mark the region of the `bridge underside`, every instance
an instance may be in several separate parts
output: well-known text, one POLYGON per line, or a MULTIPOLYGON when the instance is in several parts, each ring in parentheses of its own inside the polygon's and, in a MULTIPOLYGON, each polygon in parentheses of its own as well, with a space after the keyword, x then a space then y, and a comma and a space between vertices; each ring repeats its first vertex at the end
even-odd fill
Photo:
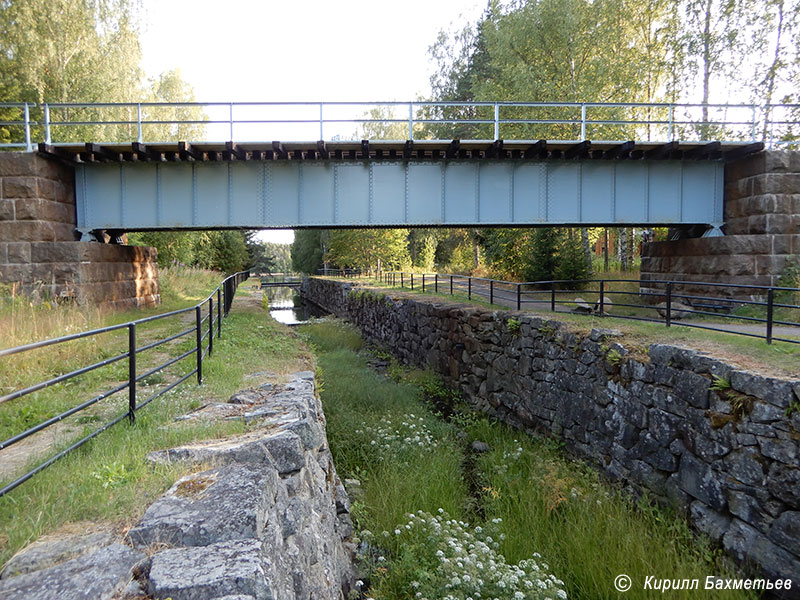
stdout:
POLYGON ((394 142, 265 144, 203 144, 99 146, 45 147, 39 149, 75 163, 78 228, 84 232, 96 229, 142 230, 155 229, 348 227, 600 225, 644 224, 655 225, 703 224, 720 226, 723 219, 724 158, 758 149, 740 144, 611 144, 483 141, 394 142))

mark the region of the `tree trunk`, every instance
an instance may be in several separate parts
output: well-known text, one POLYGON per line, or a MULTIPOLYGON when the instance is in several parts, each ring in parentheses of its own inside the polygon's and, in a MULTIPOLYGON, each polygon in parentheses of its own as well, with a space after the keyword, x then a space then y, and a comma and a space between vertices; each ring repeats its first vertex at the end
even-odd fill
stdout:
POLYGON ((604 228, 604 243, 603 247, 604 261, 604 271, 608 273, 609 267, 609 255, 608 246, 609 242, 608 237, 608 228, 604 228))
POLYGON ((767 137, 769 121, 769 114, 768 107, 772 100, 776 76, 781 60, 780 55, 781 45, 781 41, 784 25, 784 4, 783 0, 779 0, 777 7, 778 9, 778 22, 776 26, 776 38, 775 49, 772 63, 766 74, 765 78, 767 85, 764 101, 765 107, 764 122, 762 140, 766 141, 767 137))
POLYGON ((592 255, 591 248, 589 242, 588 229, 584 227, 581 230, 581 239, 588 273, 592 273, 592 255))
POLYGON ((703 85, 702 112, 701 139, 704 140, 708 139, 709 132, 708 117, 709 86, 711 71, 711 22, 712 4, 713 0, 706 0, 704 29, 703 38, 703 85))
POLYGON ((625 273, 628 269, 627 242, 627 229, 623 227, 619 232, 619 250, 620 270, 625 273))

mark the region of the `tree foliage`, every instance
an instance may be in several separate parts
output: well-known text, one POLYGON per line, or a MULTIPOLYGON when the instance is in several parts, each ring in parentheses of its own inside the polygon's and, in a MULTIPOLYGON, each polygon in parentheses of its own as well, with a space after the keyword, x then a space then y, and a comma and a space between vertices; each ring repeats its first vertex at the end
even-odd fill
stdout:
POLYGON ((409 232, 405 229, 340 229, 331 231, 328 251, 326 255, 327 261, 341 268, 380 269, 399 269, 409 265, 410 261, 407 244, 409 232))
POLYGON ((252 264, 247 245, 250 234, 239 230, 211 230, 192 232, 141 232, 128 234, 129 244, 155 247, 158 253, 158 263, 161 268, 176 263, 222 271, 229 274, 249 268, 252 264))
MULTIPOLYGON (((181 79, 179 71, 169 71, 151 81, 146 80, 140 67, 141 51, 139 40, 139 3, 135 0, 3 0, 0 4, 0 102, 63 103, 114 103, 160 101, 184 102, 194 100, 192 89, 181 79)), ((51 109, 52 135, 55 141, 114 141, 137 139, 136 106, 108 108, 64 107, 51 109), (133 121, 131 125, 102 125, 58 126, 57 121, 133 121)), ((195 125, 151 125, 144 134, 151 140, 196 139, 203 126, 195 125)), ((180 116, 185 119, 204 120, 203 111, 194 106, 177 109, 147 108, 152 114, 142 115, 145 120, 168 120, 180 116)), ((22 132, 0 125, 0 141, 19 141, 22 132)), ((21 113, 16 109, 0 109, 0 121, 21 119, 21 113)), ((40 109, 36 109, 31 117, 41 121, 40 109)), ((41 131, 33 131, 41 138, 41 131)))

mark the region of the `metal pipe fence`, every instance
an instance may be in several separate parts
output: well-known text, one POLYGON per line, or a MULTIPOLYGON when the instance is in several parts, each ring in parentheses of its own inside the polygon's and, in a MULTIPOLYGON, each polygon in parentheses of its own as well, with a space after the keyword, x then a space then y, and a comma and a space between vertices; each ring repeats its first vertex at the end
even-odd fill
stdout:
POLYGON ((21 441, 126 389, 128 393, 127 410, 107 423, 78 440, 0 489, 0 498, 52 464, 126 418, 131 424, 135 422, 136 412, 196 374, 198 385, 203 383, 202 360, 213 352, 214 339, 222 336, 222 319, 228 315, 238 285, 249 277, 249 272, 245 271, 227 277, 207 298, 198 305, 132 321, 0 350, 1 358, 80 339, 88 338, 115 331, 127 330, 127 351, 78 369, 0 396, 0 404, 17 400, 25 396, 122 360, 128 360, 127 380, 65 411, 60 413, 0 442, 0 452, 21 441), (141 346, 137 346, 137 327, 152 322, 193 312, 195 317, 193 326, 174 334, 141 346), (137 384, 170 366, 193 355, 197 356, 194 368, 143 401, 137 395, 137 384), (144 352, 190 335, 195 333, 195 346, 190 349, 143 373, 137 371, 137 357, 144 352))
MULTIPOLYGON (((668 327, 679 326, 727 333, 766 340, 768 345, 776 341, 800 345, 800 288, 672 280, 614 279, 560 280, 515 282, 464 275, 416 273, 396 271, 375 271, 363 273, 385 285, 432 293, 466 296, 468 300, 478 300, 512 309, 538 308, 554 312, 568 312, 599 317, 660 323, 668 327), (688 322, 683 319, 690 316, 700 317, 701 322, 688 322), (578 298, 578 294, 595 299, 588 301, 578 298), (611 313, 624 308, 629 314, 611 313), (783 332, 776 334, 776 326, 783 332), (635 285, 636 290, 627 289, 635 285)), ((337 269, 323 273, 327 276, 342 276, 337 269)), ((359 277, 352 273, 345 277, 359 277)))
POLYGON ((192 142, 253 141, 270 139, 297 140, 416 139, 547 140, 645 141, 660 142, 683 141, 762 141, 770 148, 797 145, 800 138, 800 104, 704 104, 676 103, 514 102, 226 102, 52 103, 0 103, 0 127, 7 130, 9 139, 0 144, 0 148, 17 148, 32 151, 38 142, 51 144, 93 141, 101 143, 127 142, 156 143, 179 139, 192 142))

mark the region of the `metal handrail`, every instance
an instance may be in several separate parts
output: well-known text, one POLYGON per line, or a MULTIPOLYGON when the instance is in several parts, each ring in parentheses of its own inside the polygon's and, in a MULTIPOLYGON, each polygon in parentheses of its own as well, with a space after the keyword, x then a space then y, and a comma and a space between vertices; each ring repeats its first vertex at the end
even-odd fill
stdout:
POLYGON ((198 384, 203 384, 202 363, 204 356, 212 354, 214 337, 219 338, 222 332, 222 317, 228 315, 238 285, 249 277, 249 271, 242 271, 225 278, 208 297, 196 306, 172 311, 128 322, 10 348, 0 350, 0 358, 57 344, 124 329, 128 331, 128 351, 109 358, 10 393, 0 397, 0 404, 14 400, 53 385, 69 380, 93 370, 124 359, 128 360, 128 380, 90 399, 0 442, 0 452, 12 445, 123 390, 128 389, 128 410, 111 421, 3 487, 0 491, 0 498, 11 491, 54 462, 127 417, 132 424, 135 420, 135 412, 192 376, 196 374, 198 384), (193 327, 140 347, 136 343, 136 331, 137 325, 191 312, 195 311, 195 323, 193 327), (196 366, 180 378, 144 401, 138 401, 136 383, 192 355, 196 355, 196 366), (141 353, 192 333, 196 333, 196 343, 193 348, 143 373, 137 373, 136 358, 141 353), (202 309, 208 306, 206 317, 201 316, 202 309), (208 342, 204 347, 206 337, 208 342))
MULTIPOLYGON (((425 291, 441 292, 452 294, 466 292, 468 299, 479 298, 487 299, 491 305, 498 304, 520 311, 525 304, 548 304, 551 312, 557 312, 557 306, 578 305, 577 301, 559 299, 557 295, 567 293, 600 294, 589 314, 600 317, 664 323, 668 327, 675 325, 709 330, 763 339, 770 345, 774 340, 800 345, 800 340, 774 336, 774 325, 797 328, 800 335, 800 305, 776 301, 776 295, 799 293, 800 288, 677 280, 609 279, 553 280, 516 282, 467 275, 394 271, 371 271, 364 274, 390 286, 425 291), (664 311, 664 319, 627 315, 610 314, 605 309, 605 298, 607 294, 665 299, 660 306, 616 302, 613 306, 634 308, 652 311, 664 311), (739 331, 694 323, 676 322, 676 312, 763 324, 766 330, 762 334, 739 331), (682 293, 681 286, 697 286, 746 290, 751 299, 719 297, 682 293), (751 305, 766 310, 766 318, 752 316, 720 313, 707 310, 728 309, 737 306, 751 305), (775 308, 797 310, 797 321, 775 319, 775 308), (607 284, 639 282, 639 292, 608 289, 607 284), (574 289, 588 284, 598 284, 597 288, 574 289), (682 300, 695 303, 678 307, 675 303, 682 300), (537 295, 548 295, 546 299, 538 299, 537 295), (654 285, 663 289, 647 289, 654 285), (497 300, 504 300, 508 304, 501 304, 497 300), (541 289, 528 289, 535 286, 541 289)), ((360 270, 329 269, 317 271, 322 275, 332 277, 357 277, 362 274, 360 270)))
POLYGON ((510 101, 452 102, 400 101, 324 102, 207 102, 51 103, 0 103, 0 109, 19 110, 19 119, 3 119, 1 125, 19 129, 16 140, 0 144, 0 148, 23 148, 31 152, 36 142, 54 143, 53 129, 92 126, 126 126, 135 129, 137 142, 160 143, 168 140, 147 138, 145 129, 154 125, 228 125, 227 140, 234 141, 234 130, 237 125, 318 125, 318 140, 326 140, 325 126, 339 124, 407 124, 407 139, 415 140, 415 125, 493 125, 493 139, 520 139, 507 126, 532 125, 564 125, 576 128, 568 133, 578 133, 577 139, 585 140, 592 129, 609 126, 634 126, 633 130, 626 132, 633 141, 708 141, 701 138, 712 128, 715 140, 762 142, 771 147, 798 143, 800 120, 800 104, 726 104, 614 102, 516 102, 510 101), (147 109, 193 109, 225 109, 227 114, 213 118, 177 114, 172 118, 148 118, 147 109), (380 118, 369 117, 366 113, 345 118, 331 116, 331 111, 343 108, 377 108, 392 109, 391 114, 380 118), (508 110, 568 110, 576 113, 565 118, 553 118, 551 114, 535 118, 508 117, 508 110), (135 110, 135 117, 125 118, 112 114, 106 119, 75 119, 68 112, 89 109, 99 115, 120 109, 135 110), (288 110, 292 118, 241 116, 242 109, 266 111, 277 108, 288 110), (492 114, 482 118, 471 115, 446 115, 447 110, 481 109, 492 108, 492 114), (612 117, 593 113, 609 109, 633 111, 633 115, 612 117), (298 114, 310 108, 317 110, 314 117, 298 114), (647 117, 638 117, 635 113, 643 108, 648 111, 647 117), (396 108, 408 109, 404 116, 393 113, 396 108), (722 113, 720 118, 708 118, 709 113, 722 113), (740 117, 728 119, 728 112, 733 112, 740 117), (687 126, 696 129, 692 132, 685 130, 687 126))

